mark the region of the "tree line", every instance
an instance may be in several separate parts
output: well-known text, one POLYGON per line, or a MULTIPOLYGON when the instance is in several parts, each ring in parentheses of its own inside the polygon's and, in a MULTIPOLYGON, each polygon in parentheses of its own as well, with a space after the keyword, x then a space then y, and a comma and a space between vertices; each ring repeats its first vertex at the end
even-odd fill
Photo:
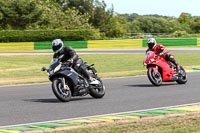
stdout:
POLYGON ((119 14, 114 11, 114 6, 108 7, 104 1, 96 0, 0 0, 0 29, 3 30, 71 30, 90 29, 94 31, 94 36, 100 36, 100 38, 115 38, 122 37, 126 33, 164 33, 173 34, 178 36, 186 34, 196 34, 200 33, 200 16, 192 16, 191 14, 183 12, 178 18, 168 16, 154 15, 139 15, 135 13, 129 14, 119 14))

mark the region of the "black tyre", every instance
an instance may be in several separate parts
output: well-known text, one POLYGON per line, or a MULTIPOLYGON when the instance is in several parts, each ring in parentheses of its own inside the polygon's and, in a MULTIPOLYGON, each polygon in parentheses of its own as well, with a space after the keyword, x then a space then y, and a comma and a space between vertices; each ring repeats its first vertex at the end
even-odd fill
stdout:
POLYGON ((187 74, 182 66, 180 66, 180 69, 178 73, 178 80, 176 82, 179 84, 185 84, 187 82, 188 78, 187 79, 187 74))
POLYGON ((153 85, 158 86, 162 85, 162 75, 158 72, 155 76, 153 69, 151 68, 149 68, 147 72, 148 77, 150 81, 153 85))
POLYGON ((92 97, 97 98, 102 98, 105 94, 105 90, 106 90, 104 85, 103 84, 102 80, 99 78, 96 79, 101 83, 98 85, 92 85, 91 90, 90 88, 90 93, 89 93, 92 97))
POLYGON ((61 78, 57 78, 53 80, 52 85, 52 89, 54 94, 60 101, 65 102, 69 102, 71 98, 71 91, 67 84, 66 83, 66 87, 67 89, 64 88, 63 81, 61 78))

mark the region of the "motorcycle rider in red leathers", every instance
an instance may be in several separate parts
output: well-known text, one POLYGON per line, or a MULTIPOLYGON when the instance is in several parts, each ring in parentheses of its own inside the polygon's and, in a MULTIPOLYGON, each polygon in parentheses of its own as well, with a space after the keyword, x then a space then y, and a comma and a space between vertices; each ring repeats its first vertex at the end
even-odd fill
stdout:
POLYGON ((178 64, 174 58, 175 57, 171 54, 169 54, 169 50, 164 46, 161 44, 157 44, 156 40, 154 39, 156 38, 150 38, 147 40, 148 50, 147 48, 146 53, 149 51, 154 51, 155 53, 156 54, 162 56, 167 60, 165 61, 169 61, 172 62, 175 66, 176 64, 177 72, 178 72, 180 68, 179 64, 178 64))

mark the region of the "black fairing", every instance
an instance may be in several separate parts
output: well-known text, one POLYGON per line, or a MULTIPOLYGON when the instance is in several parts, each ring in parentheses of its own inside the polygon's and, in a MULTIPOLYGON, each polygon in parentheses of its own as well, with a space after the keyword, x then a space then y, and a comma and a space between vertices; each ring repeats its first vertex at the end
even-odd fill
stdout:
POLYGON ((61 62, 57 61, 55 62, 49 66, 49 71, 54 70, 60 63, 61 62))
POLYGON ((68 68, 62 69, 62 67, 60 71, 55 73, 52 75, 50 75, 49 80, 51 80, 51 81, 56 77, 64 77, 71 80, 72 81, 74 86, 76 86, 78 83, 77 78, 79 77, 78 73, 77 73, 73 70, 70 68, 68 68))

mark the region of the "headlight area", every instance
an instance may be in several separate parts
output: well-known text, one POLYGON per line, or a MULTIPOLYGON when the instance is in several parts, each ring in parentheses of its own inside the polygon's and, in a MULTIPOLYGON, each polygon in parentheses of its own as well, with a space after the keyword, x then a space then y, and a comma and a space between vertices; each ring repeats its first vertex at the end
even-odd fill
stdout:
POLYGON ((62 65, 60 64, 54 69, 54 73, 55 73, 60 70, 60 69, 62 65))
POLYGON ((146 66, 149 64, 150 64, 156 60, 152 58, 153 59, 150 59, 148 63, 145 63, 144 61, 143 65, 146 66))
POLYGON ((151 59, 150 59, 149 63, 151 63, 155 61, 155 59, 153 58, 151 59))

